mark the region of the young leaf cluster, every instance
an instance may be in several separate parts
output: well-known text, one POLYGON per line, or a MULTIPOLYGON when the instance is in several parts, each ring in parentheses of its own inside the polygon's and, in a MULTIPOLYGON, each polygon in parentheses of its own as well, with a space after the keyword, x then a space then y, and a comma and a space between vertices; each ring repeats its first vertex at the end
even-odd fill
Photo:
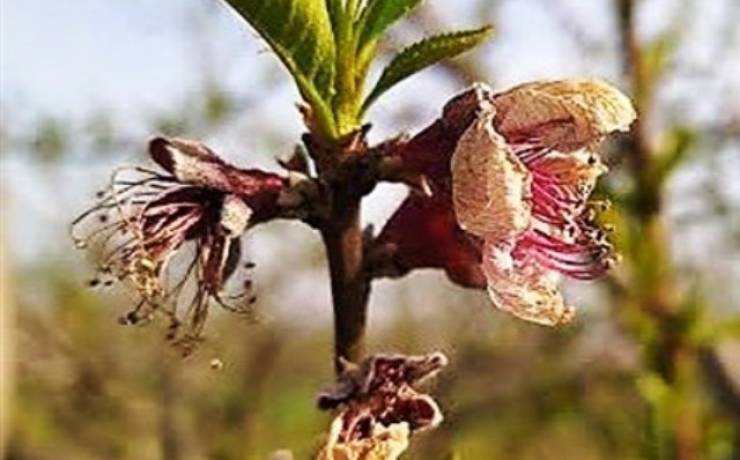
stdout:
POLYGON ((477 46, 490 35, 491 30, 488 26, 470 30, 447 33, 429 37, 404 49, 391 59, 372 89, 366 92, 365 85, 370 67, 379 52, 379 44, 390 27, 421 4, 423 0, 224 0, 253 27, 277 55, 293 78, 303 99, 311 109, 311 130, 328 141, 333 141, 358 129, 368 108, 393 86, 416 73, 442 60, 454 57, 477 46))

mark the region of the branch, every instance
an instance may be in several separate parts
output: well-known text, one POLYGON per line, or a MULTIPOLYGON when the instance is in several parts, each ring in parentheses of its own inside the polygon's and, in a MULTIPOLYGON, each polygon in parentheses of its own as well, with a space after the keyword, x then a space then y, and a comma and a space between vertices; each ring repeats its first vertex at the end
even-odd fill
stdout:
POLYGON ((720 408, 740 421, 740 388, 722 361, 716 349, 709 347, 699 349, 699 363, 703 371, 704 377, 712 390, 711 394, 720 408))
POLYGON ((319 230, 325 245, 331 283, 335 332, 335 349, 334 360, 336 373, 340 376, 345 362, 360 362, 365 356, 365 336, 367 317, 367 306, 370 290, 370 281, 364 269, 363 237, 361 227, 361 201, 372 189, 377 181, 375 175, 367 173, 369 159, 366 137, 369 125, 334 143, 327 144, 309 134, 305 134, 303 139, 309 155, 316 163, 320 179, 314 183, 318 194, 314 199, 316 203, 308 221, 319 230))

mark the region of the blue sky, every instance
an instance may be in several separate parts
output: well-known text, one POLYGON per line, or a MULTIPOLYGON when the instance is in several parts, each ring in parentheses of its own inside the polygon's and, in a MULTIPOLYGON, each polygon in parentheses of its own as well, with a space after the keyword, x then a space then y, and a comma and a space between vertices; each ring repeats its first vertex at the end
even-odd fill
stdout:
MULTIPOLYGON (((262 46, 247 27, 216 0, 74 0, 63 2, 44 0, 3 0, 1 13, 0 54, 2 61, 0 84, 3 108, 15 117, 30 113, 81 116, 104 106, 133 117, 146 110, 160 109, 190 91, 207 75, 216 75, 232 85, 246 87, 258 83, 249 77, 259 73, 248 71, 256 66, 278 67, 270 55, 260 52, 262 46), (197 19, 202 12, 208 12, 207 20, 197 19), (194 56, 193 49, 199 50, 200 56, 194 56)), ((527 79, 587 74, 615 78, 617 70, 610 52, 614 28, 610 18, 610 0, 576 1, 517 0, 502 1, 495 40, 487 49, 486 66, 495 72, 498 83, 505 86, 527 79), (599 56, 583 56, 578 41, 593 41, 605 47, 599 56), (563 26, 579 28, 580 36, 563 33, 563 26)), ((643 1, 645 13, 640 24, 646 38, 662 30, 674 19, 669 7, 675 0, 643 1)), ((446 2, 437 0, 434 4, 442 17, 452 25, 476 25, 483 21, 469 0, 446 2)), ((728 6, 732 0, 701 2, 701 14, 691 18, 699 35, 705 36, 722 16, 731 12, 728 6)), ((707 59, 705 47, 696 51, 694 57, 700 62, 707 59)), ((736 63, 729 72, 740 72, 736 63)))
MULTIPOLYGON (((113 1, 77 0, 65 2, 52 2, 41 0, 5 0, 3 4, 2 50, 3 68, 1 85, 4 102, 11 107, 28 104, 32 109, 61 116, 85 114, 102 106, 135 112, 147 107, 160 107, 169 99, 193 85, 197 78, 193 73, 190 51, 192 44, 184 27, 199 2, 182 2, 170 0, 142 1, 113 1)), ((247 35, 235 20, 224 20, 226 14, 215 14, 226 36, 247 35)), ((234 42, 226 38, 222 43, 234 42)))
MULTIPOLYGON (((240 66, 275 65, 259 53, 261 46, 244 25, 214 0, 140 0, 122 1, 76 0, 64 2, 51 2, 47 0, 4 0, 2 6, 2 26, 0 43, 3 65, 0 83, 4 105, 60 115, 80 115, 104 106, 134 113, 148 107, 159 107, 191 88, 207 72, 231 71, 240 66), (194 69, 193 46, 207 46, 214 69, 194 69), (195 19, 197 12, 209 11, 209 25, 195 19)), ((568 59, 568 41, 552 40, 556 27, 536 1, 508 2, 502 14, 513 19, 503 22, 498 32, 499 50, 492 63, 507 63, 512 80, 525 76, 571 73, 579 72, 577 59, 568 59), (515 18, 526 18, 529 27, 523 29, 515 18), (536 54, 538 59, 527 59, 536 54)), ((451 24, 474 25, 482 21, 464 7, 471 2, 462 1, 454 9, 444 2, 437 2, 444 16, 453 18, 451 24)), ((603 17, 598 7, 576 10, 587 17, 603 17)), ((241 76, 239 84, 249 85, 249 73, 235 71, 241 76)), ((605 2, 593 2, 597 7, 605 2)))

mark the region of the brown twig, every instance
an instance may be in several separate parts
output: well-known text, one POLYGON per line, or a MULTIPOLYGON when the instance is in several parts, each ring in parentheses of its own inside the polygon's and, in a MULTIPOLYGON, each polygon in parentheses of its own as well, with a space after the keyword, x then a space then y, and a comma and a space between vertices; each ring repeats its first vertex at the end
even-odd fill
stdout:
POLYGON ((667 236, 661 213, 663 197, 663 188, 650 173, 657 158, 650 141, 647 124, 653 104, 656 83, 660 75, 649 74, 646 64, 645 48, 638 39, 636 27, 636 0, 616 0, 618 27, 620 33, 624 72, 630 82, 636 107, 640 115, 632 127, 627 144, 629 170, 635 181, 635 203, 629 210, 644 239, 643 247, 651 253, 654 266, 663 267, 646 282, 649 287, 646 292, 636 292, 638 307, 654 322, 657 332, 646 366, 659 375, 673 391, 684 394, 680 399, 676 399, 674 409, 679 416, 665 422, 671 425, 666 446, 675 458, 682 460, 697 459, 700 451, 699 440, 700 426, 696 409, 687 395, 695 393, 696 351, 686 334, 686 328, 681 326, 681 303, 672 273, 669 250, 666 246, 667 236))
POLYGON ((309 154, 320 167, 322 215, 315 224, 319 230, 325 245, 330 275, 334 317, 335 345, 334 363, 337 374, 343 369, 343 361, 359 362, 365 355, 365 337, 370 281, 364 270, 363 235, 361 224, 361 199, 374 185, 372 178, 368 179, 366 172, 368 149, 365 137, 368 128, 364 128, 337 143, 326 145, 308 135, 303 138, 309 154), (333 161, 322 161, 327 158, 333 161))

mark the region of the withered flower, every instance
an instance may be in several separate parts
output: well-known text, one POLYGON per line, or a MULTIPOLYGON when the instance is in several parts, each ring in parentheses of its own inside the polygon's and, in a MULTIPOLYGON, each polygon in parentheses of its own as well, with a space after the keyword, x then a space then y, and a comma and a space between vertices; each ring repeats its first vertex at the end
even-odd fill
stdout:
POLYGON ((406 356, 395 354, 378 354, 368 358, 359 365, 349 363, 333 388, 319 396, 319 407, 323 409, 335 409, 340 410, 333 423, 327 444, 319 458, 327 460, 350 460, 395 459, 407 448, 410 433, 435 427, 442 421, 442 415, 435 401, 428 395, 419 393, 414 387, 434 376, 447 364, 447 358, 440 353, 418 356, 406 356))
MULTIPOLYGON (((423 249, 441 254, 458 253, 474 244, 479 250, 478 262, 494 305, 523 319, 545 325, 554 325, 570 321, 574 308, 566 305, 558 289, 559 275, 580 279, 592 279, 601 275, 613 264, 615 256, 603 230, 597 227, 596 214, 605 204, 588 201, 597 179, 606 169, 596 152, 599 143, 611 132, 627 130, 636 115, 630 101, 614 87, 595 79, 527 83, 498 94, 479 84, 447 104, 443 117, 410 142, 402 154, 407 164, 429 179, 433 196, 426 199, 453 207, 457 225, 437 231, 449 235, 464 233, 469 241, 453 248, 428 246, 423 249)), ((394 234, 400 231, 395 222, 404 221, 404 216, 395 214, 379 239, 397 245, 396 260, 411 261, 413 267, 432 266, 419 259, 420 249, 403 246, 394 234)), ((443 258, 435 260, 437 266, 443 266, 454 281, 462 273, 471 273, 467 285, 475 285, 480 278, 474 270, 463 271, 443 258)))
POLYGON ((239 268, 241 256, 240 237, 248 227, 272 217, 279 210, 276 204, 286 180, 277 175, 253 169, 241 169, 224 162, 211 150, 199 142, 159 137, 149 143, 149 155, 164 171, 140 167, 123 168, 115 172, 108 189, 98 194, 99 201, 73 222, 73 236, 78 247, 96 250, 101 277, 109 277, 107 284, 117 279, 134 288, 137 294, 136 307, 122 318, 123 323, 135 324, 150 319, 158 310, 169 316, 171 323, 169 337, 189 351, 200 336, 211 300, 232 311, 248 313, 254 300, 251 294, 251 280, 245 279, 240 293, 228 294, 223 293, 225 283, 239 268), (183 268, 171 262, 188 244, 192 243, 192 256, 183 268))

